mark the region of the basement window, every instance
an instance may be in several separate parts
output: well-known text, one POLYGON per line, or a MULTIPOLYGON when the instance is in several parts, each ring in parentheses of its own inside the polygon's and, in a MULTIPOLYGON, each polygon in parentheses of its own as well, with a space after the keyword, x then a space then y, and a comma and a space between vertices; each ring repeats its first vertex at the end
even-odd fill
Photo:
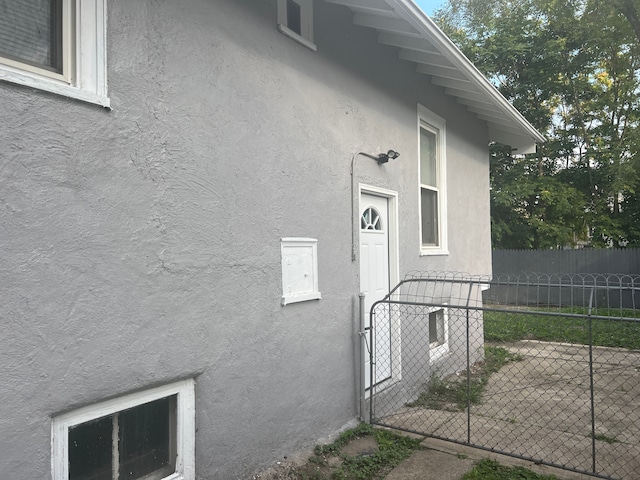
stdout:
POLYGON ((297 41, 306 47, 314 51, 318 50, 314 44, 313 23, 313 0, 278 0, 278 30, 285 35, 297 41))
POLYGON ((191 379, 170 385, 129 395, 90 406, 56 417, 53 422, 53 480, 194 480, 194 384, 191 379))
POLYGON ((442 308, 429 312, 429 336, 430 358, 430 363, 434 362, 445 355, 449 352, 449 333, 448 316, 447 311, 443 308, 442 308))

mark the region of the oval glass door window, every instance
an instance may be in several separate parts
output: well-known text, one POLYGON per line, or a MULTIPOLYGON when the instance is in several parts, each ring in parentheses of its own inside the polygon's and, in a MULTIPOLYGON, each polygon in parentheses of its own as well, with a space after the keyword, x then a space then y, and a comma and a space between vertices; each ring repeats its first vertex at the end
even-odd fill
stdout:
POLYGON ((369 230, 382 231, 382 221, 379 213, 376 209, 372 207, 367 207, 364 211, 361 217, 361 230, 369 230))

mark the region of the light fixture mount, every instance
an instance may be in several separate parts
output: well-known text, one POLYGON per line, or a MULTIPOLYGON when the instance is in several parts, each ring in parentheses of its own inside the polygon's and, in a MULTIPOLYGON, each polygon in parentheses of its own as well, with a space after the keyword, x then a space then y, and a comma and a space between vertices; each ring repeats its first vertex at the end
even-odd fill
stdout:
POLYGON ((376 159, 379 165, 386 163, 391 159, 395 159, 399 157, 400 155, 397 151, 393 150, 388 150, 387 153, 380 153, 376 159))

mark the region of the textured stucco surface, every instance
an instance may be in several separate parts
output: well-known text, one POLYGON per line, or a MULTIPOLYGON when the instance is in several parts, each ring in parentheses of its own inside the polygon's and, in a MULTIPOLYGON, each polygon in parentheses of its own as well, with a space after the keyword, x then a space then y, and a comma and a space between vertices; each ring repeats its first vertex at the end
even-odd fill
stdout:
POLYGON ((0 273, 0 478, 49 479, 51 418, 60 412, 184 377, 196 377, 197 473, 199 479, 247 478, 259 468, 336 430, 356 416, 354 315, 358 289, 358 265, 351 262, 350 161, 355 152, 401 151, 401 157, 383 167, 368 159, 358 159, 355 171, 359 182, 394 190, 399 194, 401 275, 408 270, 459 270, 482 274, 490 271, 487 128, 396 56, 394 49, 377 45, 375 32, 353 26, 348 9, 316 1, 316 53, 277 33, 275 1, 165 0, 108 1, 108 77, 112 111, 9 84, 0 84, 0 273), (419 256, 417 168, 417 102, 447 119, 449 256, 419 256), (321 300, 281 307, 280 237, 317 237, 321 300))

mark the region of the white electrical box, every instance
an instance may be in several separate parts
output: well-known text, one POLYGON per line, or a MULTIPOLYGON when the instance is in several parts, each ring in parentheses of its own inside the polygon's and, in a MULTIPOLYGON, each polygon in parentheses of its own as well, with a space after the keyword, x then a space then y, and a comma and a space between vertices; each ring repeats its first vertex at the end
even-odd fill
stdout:
POLYGON ((298 302, 320 299, 321 295, 318 288, 317 239, 307 238, 282 238, 281 243, 282 269, 282 284, 283 288, 282 301, 282 305, 298 302))

